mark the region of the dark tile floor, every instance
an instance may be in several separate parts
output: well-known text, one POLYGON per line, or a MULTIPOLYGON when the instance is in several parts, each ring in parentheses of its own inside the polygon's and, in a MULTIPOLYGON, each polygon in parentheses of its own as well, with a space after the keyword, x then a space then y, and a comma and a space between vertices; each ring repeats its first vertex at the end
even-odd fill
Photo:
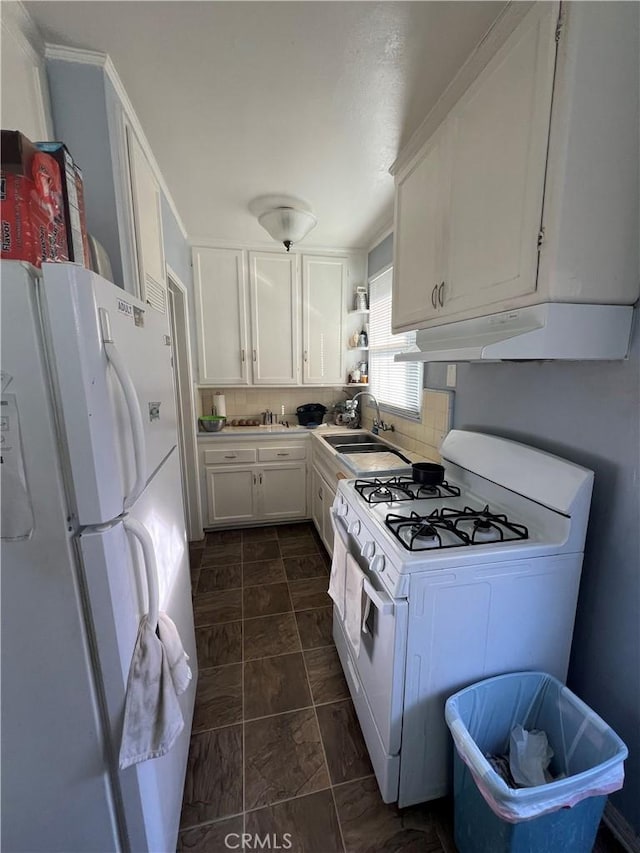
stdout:
MULTIPOLYGON (((203 853, 240 849, 240 834, 271 836, 271 849, 289 833, 292 853, 454 853, 450 803, 444 800, 402 810, 382 802, 331 635, 332 609, 327 593, 329 560, 311 522, 270 527, 208 533, 203 543, 191 546, 191 565, 199 672, 199 679, 178 849, 203 853)), ((595 849, 600 853, 622 851, 603 829, 595 849)))

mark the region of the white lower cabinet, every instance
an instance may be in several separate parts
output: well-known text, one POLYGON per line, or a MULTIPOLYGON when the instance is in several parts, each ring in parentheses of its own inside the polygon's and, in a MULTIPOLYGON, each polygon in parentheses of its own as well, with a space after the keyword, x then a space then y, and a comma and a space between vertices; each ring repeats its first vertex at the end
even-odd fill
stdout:
POLYGON ((242 446, 218 445, 213 449, 209 443, 201 449, 201 461, 203 465, 207 504, 207 524, 211 526, 299 519, 307 518, 307 488, 306 443, 301 442, 287 446, 278 445, 253 447, 246 445, 242 446))
POLYGON ((311 496, 312 506, 312 519, 321 538, 330 555, 333 555, 333 530, 331 522, 331 509, 336 491, 329 484, 316 468, 312 468, 312 492, 311 496))
POLYGON ((266 520, 273 520, 297 518, 305 518, 307 514, 306 507, 306 468, 305 464, 288 463, 277 467, 266 467, 259 469, 258 478, 259 500, 259 509, 260 517, 266 520))
POLYGON ((255 466, 223 468, 206 467, 208 518, 209 524, 219 524, 223 522, 234 523, 245 521, 252 521, 256 516, 256 490, 254 485, 255 473, 255 466))

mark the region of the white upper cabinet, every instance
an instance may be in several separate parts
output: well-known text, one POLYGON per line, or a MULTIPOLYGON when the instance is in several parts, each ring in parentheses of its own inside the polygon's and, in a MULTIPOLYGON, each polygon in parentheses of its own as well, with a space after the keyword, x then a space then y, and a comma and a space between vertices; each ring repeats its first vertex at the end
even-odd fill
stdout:
POLYGON ((263 252, 249 252, 249 268, 253 380, 254 384, 269 384, 276 385, 299 384, 299 312, 298 255, 263 252))
POLYGON ((344 385, 345 313, 349 278, 364 275, 364 255, 305 255, 227 248, 193 247, 193 261, 199 360, 199 381, 201 385, 220 386, 262 385, 344 385))
POLYGON ((198 335, 199 377, 200 384, 219 385, 245 385, 249 383, 247 319, 247 282, 244 254, 241 250, 208 248, 193 248, 194 281, 198 335))
POLYGON ((568 3, 541 2, 525 12, 514 3, 461 71, 393 168, 396 181, 393 330, 423 328, 548 302, 631 304, 638 298, 638 213, 639 85, 637 52, 640 24, 638 4, 568 3))
POLYGON ((136 249, 137 253, 140 290, 140 298, 159 311, 166 312, 166 277, 162 228, 160 188, 143 150, 131 128, 127 126, 127 143, 131 184, 136 249))
POLYGON ((344 383, 343 362, 344 341, 343 320, 346 280, 348 272, 347 258, 304 255, 302 265, 302 283, 303 383, 308 384, 340 384, 344 383))
POLYGON ((393 296, 393 327, 410 327, 436 314, 438 294, 445 277, 445 264, 446 260, 444 226, 445 220, 443 213, 447 202, 446 133, 444 129, 435 134, 418 161, 397 183, 396 191, 393 296))
POLYGON ((538 238, 541 225, 544 183, 556 47, 555 36, 557 12, 553 4, 548 4, 529 17, 497 54, 450 114, 450 203, 448 211, 449 256, 440 308, 449 314, 532 292, 536 289, 538 238))

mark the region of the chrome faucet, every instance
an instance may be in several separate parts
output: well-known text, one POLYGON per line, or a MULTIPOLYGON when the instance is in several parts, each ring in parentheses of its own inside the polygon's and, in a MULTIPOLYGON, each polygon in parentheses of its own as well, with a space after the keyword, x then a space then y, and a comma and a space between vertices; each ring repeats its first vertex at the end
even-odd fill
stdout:
MULTIPOLYGON (((380 429, 383 431, 394 430, 394 426, 386 424, 382 421, 378 402, 374 395, 367 391, 360 391, 351 398, 350 403, 354 407, 359 397, 366 395, 370 397, 376 409, 376 418, 373 423, 372 432, 377 435, 380 429)), ((359 417, 353 421, 353 426, 349 425, 352 428, 358 428, 360 419, 359 417)))

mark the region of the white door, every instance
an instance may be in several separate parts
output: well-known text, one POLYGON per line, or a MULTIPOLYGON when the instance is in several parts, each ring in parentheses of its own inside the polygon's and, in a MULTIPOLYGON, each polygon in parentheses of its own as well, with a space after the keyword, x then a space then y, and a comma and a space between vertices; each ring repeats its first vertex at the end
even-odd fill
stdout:
POLYGON ((275 520, 281 518, 306 518, 306 465, 289 463, 276 467, 265 467, 258 470, 259 500, 259 515, 266 520, 275 520))
POLYGON ((140 145, 132 129, 127 126, 127 139, 136 243, 140 286, 140 299, 160 311, 165 312, 167 295, 163 237, 162 226, 160 190, 154 174, 140 145))
POLYGON ((345 344, 343 330, 344 296, 347 273, 347 259, 342 257, 326 257, 303 255, 302 280, 303 382, 307 384, 342 384, 344 380, 343 367, 343 355, 345 344))
POLYGON ((278 385, 297 384, 299 380, 299 296, 298 255, 249 252, 253 380, 254 384, 273 384, 278 385))
POLYGON ((451 188, 449 226, 449 268, 443 295, 443 314, 455 313, 535 291, 537 274, 537 247, 541 218, 556 47, 555 32, 558 8, 556 3, 537 4, 454 108, 448 121, 451 126, 451 188))
POLYGON ((257 469, 253 466, 221 468, 206 467, 206 476, 208 503, 208 524, 218 524, 222 522, 231 523, 254 520, 257 514, 256 493, 258 482, 257 469))
MULTIPOLYGON (((189 658, 194 677, 188 688, 179 698, 185 726, 177 742, 165 756, 139 764, 118 772, 126 824, 134 849, 163 850, 175 849, 179 822, 196 688, 197 666, 187 544, 184 526, 177 453, 175 449, 153 478, 128 515, 146 529, 151 538, 156 559, 160 611, 166 612, 174 622, 189 658)), ((104 699, 110 726, 115 762, 119 753, 123 711, 128 674, 141 616, 148 612, 147 568, 139 542, 120 523, 101 531, 89 530, 80 534, 79 541, 96 651, 98 657, 104 699)))
POLYGON ((248 308, 245 254, 242 250, 207 248, 193 248, 194 287, 195 291, 200 385, 245 385, 249 383, 247 312, 248 308))
POLYGON ((168 318, 92 272, 76 265, 44 264, 43 268, 44 284, 42 290, 50 348, 56 379, 54 383, 61 425, 65 434, 79 523, 86 525, 103 523, 120 515, 137 482, 143 486, 177 443, 175 398, 173 385, 168 318), (123 388, 128 376, 132 392, 128 404, 123 388), (107 345, 103 339, 110 336, 112 343, 107 345))
POLYGON ((445 279, 444 226, 446 215, 445 205, 447 196, 447 127, 439 129, 430 142, 423 156, 404 177, 398 181, 396 192, 392 326, 394 331, 415 329, 416 325, 432 318, 438 310, 438 294, 441 283, 445 279))

